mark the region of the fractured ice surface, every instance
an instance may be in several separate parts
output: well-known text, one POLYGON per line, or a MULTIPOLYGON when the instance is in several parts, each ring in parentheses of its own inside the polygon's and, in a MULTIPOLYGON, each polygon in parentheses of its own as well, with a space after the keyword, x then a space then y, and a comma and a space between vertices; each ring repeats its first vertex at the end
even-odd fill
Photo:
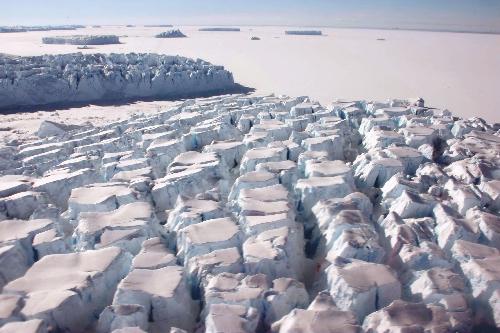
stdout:
POLYGON ((136 254, 139 252, 142 242, 147 239, 157 235, 160 230, 153 212, 152 207, 148 202, 134 202, 108 212, 89 212, 80 214, 73 236, 76 249, 90 249, 111 246, 118 246, 129 252, 136 254))
POLYGON ((268 305, 266 309, 265 320, 270 325, 274 322, 280 319, 291 311, 296 308, 305 309, 309 303, 309 297, 304 285, 298 281, 290 278, 278 278, 273 281, 272 289, 269 292, 266 298, 268 305))
POLYGON ((83 45, 96 45, 119 44, 120 42, 119 37, 115 35, 74 35, 72 36, 43 37, 41 41, 45 44, 60 44, 83 45))
POLYGON ((151 320, 152 328, 154 332, 162 332, 173 327, 177 327, 190 330, 193 328, 195 319, 194 317, 196 305, 191 299, 189 292, 187 283, 182 268, 178 266, 169 266, 157 269, 134 269, 119 283, 113 302, 114 305, 138 304, 143 306, 147 315, 151 320))
POLYGON ((144 307, 138 304, 130 304, 128 305, 112 305, 105 308, 100 315, 97 330, 99 332, 116 332, 119 330, 136 328, 142 332, 141 328, 147 330, 149 326, 148 319, 148 315, 144 307))
POLYGON ((6 220, 0 221, 0 288, 10 281, 23 275, 26 270, 33 264, 35 256, 33 246, 33 241, 37 234, 41 233, 50 229, 53 225, 53 221, 49 219, 39 219, 30 221, 20 220, 6 220))
POLYGON ((72 125, 68 125, 47 120, 46 120, 41 123, 41 124, 37 132, 37 136, 41 138, 51 137, 56 136, 60 136, 64 135, 70 131, 74 130, 79 128, 79 126, 72 125))
POLYGON ((159 237, 155 237, 144 241, 141 246, 141 250, 134 258, 132 262, 132 267, 140 269, 156 269, 176 264, 176 258, 174 254, 167 248, 167 244, 159 237))
MULTIPOLYGON (((0 331, 5 332, 176 332, 399 332, 468 332, 500 325, 500 211, 500 131, 480 119, 458 120, 446 111, 425 107, 422 100, 354 101, 337 100, 326 108, 306 97, 227 95, 180 102, 149 115, 138 114, 97 127, 88 124, 77 127, 54 118, 41 124, 35 136, 23 136, 0 147, 0 331)), ((78 56, 92 64, 87 75, 80 76, 79 89, 99 86, 93 68, 106 59, 112 61, 98 71, 117 79, 126 75, 123 84, 134 93, 148 93, 140 82, 168 75, 183 78, 182 89, 188 89, 200 74, 205 88, 225 72, 222 68, 181 58, 144 55, 78 56), (138 79, 140 64, 160 73, 138 79)), ((68 63, 70 56, 45 56, 67 69, 65 73, 82 70, 77 63, 68 63)), ((19 80, 26 82, 40 75, 39 68, 28 68, 19 80)), ((7 61, 12 68, 24 64, 20 59, 7 61)), ((10 87, 11 72, 7 72, 4 84, 10 87)))
POLYGON ((215 250, 240 246, 241 238, 238 226, 229 218, 221 218, 209 220, 188 226, 180 230, 178 234, 178 251, 177 255, 185 260, 189 260, 192 257, 210 253, 215 250))
POLYGON ((259 312, 255 308, 251 307, 247 309, 246 307, 240 305, 222 304, 215 304, 210 307, 210 311, 207 316, 206 323, 206 333, 231 332, 238 333, 255 332, 258 326, 260 318, 259 312))
POLYGON ((397 278, 396 274, 388 267, 384 265, 355 260, 341 259, 337 259, 335 263, 328 267, 326 271, 327 279, 327 287, 336 303, 340 309, 353 311, 360 322, 367 315, 401 297, 401 285, 397 278))
MULTIPOLYGON (((62 55, 48 55, 32 57, 15 57, 3 55, 0 59, 0 108, 63 103, 97 101, 122 98, 161 97, 198 94, 235 88, 232 74, 220 66, 214 66, 207 62, 180 57, 151 54, 115 54, 107 55, 101 54, 85 55, 78 53, 62 55)), ((95 38, 79 38, 73 39, 49 38, 46 42, 92 43, 95 38)), ((96 42, 109 42, 107 38, 97 38, 96 42)), ((114 36, 113 42, 118 42, 118 38, 114 36)))
POLYGON ((0 332, 5 333, 15 333, 19 332, 30 333, 44 333, 48 332, 46 325, 42 320, 38 319, 33 319, 31 320, 15 322, 12 322, 5 325, 0 328, 0 332))
POLYGON ((157 38, 180 38, 187 37, 178 29, 174 29, 164 32, 160 33, 154 36, 157 38))
POLYGON ((361 332, 361 328, 356 323, 356 319, 353 313, 349 311, 345 311, 338 309, 332 297, 326 292, 321 292, 314 300, 307 309, 302 309, 298 308, 293 310, 281 319, 272 325, 272 332, 298 332, 302 333, 311 332, 320 332, 333 333, 337 332, 356 333, 361 332))
POLYGON ((113 210, 122 205, 136 201, 135 195, 128 187, 126 183, 111 183, 103 184, 97 183, 82 187, 73 189, 70 197, 68 200, 68 209, 72 218, 76 218, 80 213, 89 211, 96 212, 100 211, 104 212, 113 210))
POLYGON ((130 256, 118 248, 113 247, 105 249, 78 253, 48 255, 44 257, 33 265, 24 276, 7 284, 4 288, 4 293, 21 295, 25 301, 20 313, 27 318, 37 318, 58 329, 76 331, 91 324, 95 318, 111 300, 117 284, 125 275, 129 268, 130 262, 130 256))
POLYGON ((191 257, 185 265, 190 276, 193 287, 202 287, 208 283, 210 276, 225 272, 237 274, 244 271, 243 260, 239 250, 237 247, 231 247, 222 249, 214 250, 209 253, 191 257))
POLYGON ((203 312, 208 315, 212 305, 220 304, 239 305, 247 308, 255 308, 260 313, 264 312, 266 290, 270 287, 264 274, 251 275, 224 273, 212 276, 205 288, 205 307, 203 312))
POLYGON ((442 307, 417 303, 408 303, 400 300, 396 300, 386 307, 368 316, 363 323, 363 327, 366 332, 379 333, 414 331, 417 332, 446 332, 453 331, 447 315, 442 307))
POLYGON ((279 277, 289 277, 300 278, 302 274, 304 256, 303 251, 304 246, 303 241, 302 229, 294 227, 282 227, 261 232, 257 235, 248 238, 243 245, 243 253, 246 271, 250 273, 263 273, 272 279, 279 277))

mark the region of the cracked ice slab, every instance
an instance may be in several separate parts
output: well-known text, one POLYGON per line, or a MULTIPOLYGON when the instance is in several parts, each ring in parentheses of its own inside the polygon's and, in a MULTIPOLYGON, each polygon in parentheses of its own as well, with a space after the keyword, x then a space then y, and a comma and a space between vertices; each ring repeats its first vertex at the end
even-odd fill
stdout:
POLYGON ((67 202, 70 196, 72 189, 96 182, 96 175, 94 171, 90 169, 83 169, 72 172, 66 169, 61 169, 35 181, 33 187, 33 189, 39 192, 46 192, 53 202, 60 207, 64 209, 67 208, 68 203, 67 202))
POLYGON ((321 199, 327 197, 341 198, 346 196, 355 191, 354 184, 347 182, 345 178, 341 176, 337 176, 333 177, 312 177, 305 179, 298 179, 296 186, 296 190, 299 194, 302 208, 305 212, 310 212, 313 206, 321 199))
POLYGON ((0 177, 0 197, 6 197, 22 192, 30 190, 32 187, 33 180, 30 177, 21 175, 5 175, 0 177))
POLYGON ((110 303, 117 284, 128 273, 131 257, 117 247, 111 247, 106 249, 76 253, 48 255, 37 262, 28 270, 24 276, 9 283, 4 289, 5 293, 21 295, 24 299, 24 305, 20 313, 27 318, 37 318, 42 319, 55 328, 62 330, 78 330, 92 323, 95 315, 99 314, 106 304, 110 303))
POLYGON ((243 156, 241 163, 240 169, 240 173, 243 174, 248 172, 255 171, 257 164, 267 162, 277 162, 286 160, 287 150, 284 148, 272 148, 262 147, 260 148, 253 148, 247 151, 243 156))
POLYGON ((124 205, 115 210, 108 212, 81 213, 78 223, 73 235, 77 248, 88 249, 101 246, 113 246, 113 243, 120 247, 135 254, 140 250, 141 243, 146 239, 154 235, 158 232, 158 227, 151 204, 147 202, 136 202, 124 205), (125 242, 121 237, 125 237, 125 242))
POLYGON ((65 237, 64 233, 59 231, 55 229, 50 229, 43 232, 38 233, 34 238, 32 244, 34 250, 38 259, 42 258, 44 256, 52 254, 64 253, 68 253, 72 250, 69 239, 65 237))
POLYGON ((35 220, 8 220, 0 221, 0 288, 9 282, 22 276, 33 263, 35 258, 35 253, 32 244, 36 235, 49 230, 53 227, 53 221, 48 219, 37 219, 35 220))
POLYGON ((157 269, 162 268, 168 266, 176 265, 176 258, 174 254, 167 247, 164 241, 159 237, 154 237, 144 241, 141 246, 141 250, 134 258, 132 262, 132 267, 135 269, 157 269))
POLYGON ((229 140, 227 141, 223 141, 215 142, 211 144, 204 147, 202 152, 209 152, 216 153, 220 158, 223 164, 229 167, 234 167, 239 164, 247 148, 239 141, 235 141, 229 140))
POLYGON ((187 226, 211 219, 222 218, 224 214, 220 203, 216 201, 212 200, 191 199, 180 197, 177 202, 175 209, 169 213, 166 225, 165 225, 168 230, 177 232, 187 226))
POLYGON ((133 192, 128 188, 128 184, 122 183, 98 183, 87 185, 88 186, 73 189, 68 200, 68 207, 71 218, 75 218, 82 212, 104 212, 111 211, 122 205, 136 201, 136 198, 133 192))
POLYGON ((221 177, 225 169, 221 167, 219 159, 215 153, 201 153, 194 151, 179 154, 169 166, 165 177, 157 180, 155 185, 152 190, 152 195, 157 211, 173 208, 179 195, 196 195, 212 188, 221 177))
POLYGON ((396 300, 386 307, 368 316, 363 323, 363 329, 368 332, 379 333, 396 332, 400 332, 408 330, 412 330, 424 332, 446 332, 452 330, 452 326, 446 313, 442 307, 434 305, 427 305, 420 303, 412 303, 396 300))
POLYGON ((416 149, 409 147, 390 147, 384 150, 388 157, 397 159, 402 162, 404 168, 404 172, 407 174, 413 175, 421 164, 423 163, 425 159, 423 155, 416 149))
POLYGON ((465 275, 471 284, 473 295, 481 301, 487 300, 495 289, 500 288, 500 256, 489 256, 482 259, 473 259, 460 265, 465 275))
POLYGON ((378 159, 372 160, 365 165, 361 166, 355 170, 356 184, 359 188, 364 188, 377 187, 381 188, 392 176, 396 174, 404 171, 404 167, 401 161, 393 158, 382 158, 378 159))
POLYGON ((235 210, 239 213, 240 219, 244 219, 248 216, 268 216, 270 215, 286 213, 290 219, 294 219, 294 213, 291 208, 292 206, 289 199, 289 192, 282 184, 263 187, 244 189, 241 190, 235 204, 235 210))
POLYGON ((350 181, 354 182, 352 169, 348 166, 343 161, 337 160, 330 161, 312 160, 308 160, 305 164, 305 175, 307 178, 312 177, 326 177, 343 176, 350 181))
POLYGON ((244 174, 237 178, 232 187, 230 192, 228 196, 228 202, 235 200, 239 197, 240 192, 245 189, 259 188, 279 184, 279 179, 275 174, 265 171, 252 171, 244 174))
POLYGON ((239 247, 241 243, 241 234, 239 229, 235 222, 230 218, 220 218, 206 221, 188 226, 180 230, 178 234, 178 256, 186 261, 193 257, 209 253, 212 251, 222 249, 233 247, 239 247))
MULTIPOLYGON (((350 258, 362 260, 369 262, 380 263, 385 255, 385 251, 379 243, 379 236, 371 226, 364 225, 352 226, 354 227, 344 226, 340 226, 343 230, 335 234, 339 235, 333 239, 333 237, 329 238, 326 245, 327 251, 326 259, 331 262, 334 262, 337 257, 350 258)), ((330 232, 328 229, 326 233, 330 232)))
POLYGON ((0 333, 45 333, 49 332, 46 324, 42 320, 38 319, 33 319, 31 320, 15 322, 12 322, 0 327, 0 333))
POLYGON ((401 285, 395 273, 388 266, 356 260, 351 260, 339 258, 335 262, 326 269, 328 289, 335 300, 338 307, 343 310, 350 310, 354 312, 360 323, 369 314, 383 307, 388 305, 393 301, 401 297, 401 285))
POLYGON ((298 177, 298 172, 296 163, 287 159, 286 161, 276 162, 271 162, 259 163, 257 166, 257 171, 267 171, 278 175, 280 184, 282 184, 288 188, 292 188, 296 182, 298 177))
POLYGON ((5 214, 10 218, 25 219, 29 219, 34 212, 41 207, 45 206, 47 202, 46 198, 43 193, 40 193, 31 191, 27 191, 14 194, 6 198, 0 199, 0 205, 5 207, 5 214))
POLYGON ((197 313, 197 307, 191 298, 189 288, 185 277, 182 268, 178 266, 168 266, 158 269, 134 269, 122 280, 118 286, 113 302, 114 305, 138 304, 142 305, 152 320, 152 330, 165 331, 173 327, 177 327, 192 331, 197 313))
POLYGON ((248 333, 255 332, 259 324, 260 314, 258 310, 252 307, 247 308, 245 306, 233 304, 215 304, 211 306, 205 321, 205 333, 248 333))
POLYGON ((205 290, 205 303, 204 314, 206 315, 213 304, 232 304, 245 306, 246 308, 253 307, 260 312, 264 311, 265 297, 265 293, 269 287, 266 276, 262 274, 252 275, 225 273, 221 273, 210 278, 205 290))
POLYGON ((23 320, 21 314, 20 316, 20 311, 23 305, 22 297, 18 295, 10 295, 0 294, 0 304, 3 304, 0 308, 0 326, 2 326, 9 322, 14 322, 23 320))
POLYGON ((241 226, 243 231, 247 236, 256 235, 268 230, 275 229, 283 227, 291 227, 295 226, 295 221, 291 219, 288 213, 283 212, 283 213, 272 214, 270 215, 251 215, 241 216, 239 222, 241 226))
POLYGON ((302 145, 306 151, 323 151, 327 152, 329 159, 334 160, 344 160, 343 142, 343 138, 338 135, 332 135, 330 136, 324 136, 318 137, 308 138, 302 141, 302 145))
POLYGON ((252 274, 261 273, 266 274, 270 280, 280 277, 290 277, 298 279, 302 279, 305 259, 304 252, 304 245, 303 232, 301 227, 296 226, 294 227, 284 227, 276 229, 271 229, 254 236, 249 237, 243 244, 243 253, 244 263, 246 271, 252 274))
POLYGON ((466 283, 462 276, 447 268, 436 267, 429 270, 422 271, 417 273, 415 279, 411 282, 410 289, 414 297, 417 301, 421 301, 426 304, 434 304, 443 306, 446 310, 455 329, 462 332, 470 331, 472 326, 472 312, 469 307, 466 294, 466 283))
POLYGON ((265 319, 269 326, 274 322, 279 320, 295 308, 304 309, 309 305, 309 296, 305 288, 304 284, 296 280, 289 278, 278 278, 273 281, 272 289, 270 289, 266 298, 268 305, 266 309, 265 319))
POLYGON ((134 304, 129 304, 125 305, 111 305, 106 307, 100 314, 97 326, 97 333, 118 332, 116 331, 135 328, 143 333, 142 329, 147 330, 149 326, 148 319, 149 315, 146 310, 142 305, 134 304))
POLYGON ((207 284, 210 277, 211 276, 226 272, 236 274, 244 271, 243 260, 241 255, 239 249, 234 247, 210 251, 212 252, 205 254, 196 256, 189 259, 186 265, 186 271, 189 273, 191 281, 195 286, 201 285, 201 287, 207 284))

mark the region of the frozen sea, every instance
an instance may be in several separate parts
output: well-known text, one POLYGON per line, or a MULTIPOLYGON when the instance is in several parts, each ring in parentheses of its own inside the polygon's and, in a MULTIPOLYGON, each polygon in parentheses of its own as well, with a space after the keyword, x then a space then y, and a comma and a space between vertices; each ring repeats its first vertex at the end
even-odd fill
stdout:
POLYGON ((348 99, 378 99, 416 97, 424 97, 427 105, 448 109, 458 116, 467 117, 480 116, 491 122, 500 122, 500 35, 392 30, 342 29, 322 28, 324 36, 299 36, 285 35, 284 30, 302 28, 280 27, 241 27, 241 32, 200 32, 198 26, 177 26, 189 38, 169 39, 156 39, 154 35, 167 29, 159 27, 149 28, 143 27, 103 26, 99 28, 87 28, 74 31, 58 31, 0 34, 0 52, 19 55, 37 55, 49 53, 93 52, 153 52, 199 58, 221 65, 232 71, 237 82, 256 89, 256 93, 272 93, 296 96, 307 95, 326 105, 337 98, 348 99), (120 36, 122 44, 100 46, 87 50, 79 50, 74 45, 43 45, 41 37, 72 34, 115 34, 120 36), (250 40, 252 36, 261 37, 258 41, 250 40))

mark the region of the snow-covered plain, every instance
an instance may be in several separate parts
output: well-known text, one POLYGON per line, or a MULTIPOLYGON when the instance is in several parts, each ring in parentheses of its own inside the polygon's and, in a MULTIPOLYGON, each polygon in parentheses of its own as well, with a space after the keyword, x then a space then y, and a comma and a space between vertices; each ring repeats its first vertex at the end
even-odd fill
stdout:
MULTIPOLYGON (((87 53, 102 52, 150 52, 199 58, 224 66, 233 73, 237 82, 246 86, 256 88, 259 93, 287 94, 292 96, 307 95, 325 104, 329 103, 335 98, 358 99, 382 99, 404 96, 422 96, 433 106, 449 108, 455 115, 465 117, 480 116, 492 122, 500 121, 497 109, 500 102, 498 91, 500 84, 500 35, 491 35, 436 32, 340 29, 320 28, 325 36, 286 36, 285 30, 315 30, 315 28, 271 27, 241 27, 241 32, 202 32, 195 26, 178 26, 189 38, 164 40, 153 37, 165 29, 161 27, 114 27, 104 25, 100 28, 78 29, 77 34, 116 34, 123 44, 104 46, 82 51, 87 53), (252 36, 260 37, 261 41, 251 41, 252 36), (383 37, 385 41, 376 40, 383 37)), ((77 51, 75 46, 42 45, 41 39, 46 36, 71 35, 76 31, 49 31, 39 32, 0 34, 0 52, 22 55, 39 55, 47 53, 69 53, 77 51)))

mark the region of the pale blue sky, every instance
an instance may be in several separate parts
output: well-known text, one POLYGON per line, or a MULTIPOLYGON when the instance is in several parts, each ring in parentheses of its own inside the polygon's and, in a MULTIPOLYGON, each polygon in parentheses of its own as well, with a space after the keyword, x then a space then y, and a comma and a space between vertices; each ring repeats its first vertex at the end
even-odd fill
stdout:
POLYGON ((319 0, 181 0, 177 1, 153 0, 0 0, 0 25, 73 24, 162 24, 189 25, 289 25, 312 26, 349 26, 366 27, 442 29, 500 31, 500 0, 319 0))

